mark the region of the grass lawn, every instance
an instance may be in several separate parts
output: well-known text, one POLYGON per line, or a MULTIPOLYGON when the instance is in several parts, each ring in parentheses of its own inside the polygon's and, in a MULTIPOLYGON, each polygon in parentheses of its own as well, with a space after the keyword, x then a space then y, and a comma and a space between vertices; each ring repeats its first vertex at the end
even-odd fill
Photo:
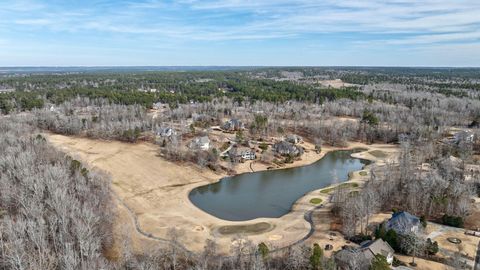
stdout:
POLYGON ((348 188, 355 188, 359 187, 359 184, 357 183, 343 183, 339 185, 336 187, 334 187, 323 189, 319 192, 325 194, 326 194, 330 193, 336 189, 337 187, 348 188))
POLYGON ((388 157, 388 154, 380 150, 375 150, 368 152, 373 156, 377 158, 384 158, 388 157))
POLYGON ((322 203, 323 200, 320 198, 312 198, 310 201, 311 204, 318 204, 322 203))
POLYGON ((259 223, 243 225, 229 225, 223 226, 218 229, 218 232, 223 235, 231 235, 244 233, 249 234, 256 234, 265 232, 272 229, 273 227, 270 223, 264 222, 259 222, 259 223))

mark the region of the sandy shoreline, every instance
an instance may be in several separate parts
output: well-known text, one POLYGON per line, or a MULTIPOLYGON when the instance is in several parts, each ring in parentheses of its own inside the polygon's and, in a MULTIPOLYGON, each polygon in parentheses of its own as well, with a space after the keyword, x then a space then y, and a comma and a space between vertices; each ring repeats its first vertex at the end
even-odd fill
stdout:
MULTIPOLYGON (((153 236, 166 237, 170 228, 176 228, 180 235, 180 240, 189 250, 198 251, 202 249, 207 239, 215 239, 221 251, 228 252, 232 245, 232 235, 224 236, 217 233, 219 227, 229 225, 245 225, 262 222, 270 223, 273 228, 267 232, 255 235, 248 235, 248 239, 255 243, 265 242, 274 247, 285 246, 298 240, 305 236, 310 231, 310 224, 304 220, 303 216, 305 212, 315 207, 308 201, 314 197, 320 197, 318 190, 310 192, 297 200, 288 214, 278 218, 262 218, 246 221, 226 221, 212 216, 193 205, 188 197, 190 191, 196 187, 220 181, 226 174, 217 174, 207 170, 202 170, 192 165, 178 165, 158 157, 158 146, 148 143, 130 144, 112 141, 103 141, 49 134, 48 138, 51 143, 75 157, 110 174, 112 178, 112 189, 134 213, 142 230, 153 236)), ((395 146, 389 145, 367 145, 360 143, 350 143, 347 148, 323 147, 321 153, 317 155, 312 144, 304 143, 306 150, 301 160, 286 165, 282 169, 307 165, 317 161, 330 151, 357 148, 364 148, 369 150, 378 149, 395 152, 395 146)), ((145 242, 145 237, 132 231, 132 241, 138 249, 142 246, 139 242, 145 242)), ((247 161, 239 165, 235 168, 238 174, 251 172, 250 165, 247 161)), ((377 161, 376 157, 364 152, 356 153, 356 157, 377 161)), ((267 170, 266 165, 256 162, 251 166, 256 171, 267 170)), ((118 218, 120 224, 133 221, 122 213, 118 218)), ((347 181, 361 181, 362 177, 356 173, 347 181)), ((122 208, 122 204, 117 207, 122 208)))

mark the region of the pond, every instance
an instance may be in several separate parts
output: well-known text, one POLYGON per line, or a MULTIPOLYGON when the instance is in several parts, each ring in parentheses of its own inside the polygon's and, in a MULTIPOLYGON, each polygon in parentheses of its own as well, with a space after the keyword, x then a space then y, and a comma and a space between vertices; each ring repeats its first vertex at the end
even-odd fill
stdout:
POLYGON ((351 153, 362 151, 361 149, 328 152, 321 160, 310 165, 299 167, 277 170, 270 170, 243 174, 223 178, 218 182, 198 187, 190 192, 189 197, 194 205, 206 212, 221 219, 233 221, 244 221, 262 217, 269 218, 277 218, 289 213, 295 201, 310 191, 326 187, 332 184, 347 181, 349 172, 361 170, 369 161, 351 157, 351 153))

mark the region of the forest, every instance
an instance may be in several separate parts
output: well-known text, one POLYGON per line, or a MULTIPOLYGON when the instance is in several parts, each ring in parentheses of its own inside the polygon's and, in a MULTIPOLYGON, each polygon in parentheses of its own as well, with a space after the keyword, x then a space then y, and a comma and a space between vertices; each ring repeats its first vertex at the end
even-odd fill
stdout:
MULTIPOLYGON (((256 245, 247 240, 227 255, 219 253, 214 240, 206 242, 203 252, 194 254, 176 240, 176 231, 172 230, 167 244, 160 245, 146 254, 134 253, 126 242, 120 258, 111 259, 106 252, 113 244, 113 221, 116 214, 115 201, 108 175, 73 158, 49 144, 42 134, 46 132, 71 136, 136 143, 140 141, 156 143, 160 157, 171 161, 190 163, 205 170, 232 172, 239 161, 234 158, 227 159, 231 166, 225 166, 220 153, 228 148, 228 144, 206 150, 188 148, 185 142, 192 138, 211 135, 213 127, 223 126, 225 119, 238 119, 245 123, 245 130, 234 132, 237 145, 248 146, 251 141, 264 143, 260 161, 268 164, 291 163, 295 158, 288 156, 281 160, 267 147, 268 138, 297 134, 320 150, 324 147, 341 147, 351 142, 392 144, 400 148, 398 162, 372 167, 368 180, 359 192, 346 185, 335 189, 330 197, 333 206, 332 215, 342 224, 341 233, 350 241, 370 239, 376 236, 385 240, 399 253, 426 258, 434 256, 434 242, 421 239, 423 249, 406 247, 411 241, 407 238, 393 242, 380 227, 371 229, 370 219, 373 215, 387 211, 407 211, 427 221, 459 227, 474 227, 466 221, 476 209, 474 202, 480 194, 479 172, 475 168, 480 165, 480 93, 480 69, 292 67, 288 68, 259 68, 178 72, 172 71, 140 71, 130 72, 104 71, 69 73, 13 73, 0 75, 0 149, 3 154, 0 159, 0 269, 336 269, 334 258, 324 256, 324 248, 317 245, 296 245, 280 250, 272 250, 264 243, 256 245), (174 128, 176 133, 167 139, 158 140, 160 130, 174 128), (454 137, 451 132, 468 131, 473 137, 454 137), (327 85, 333 79, 349 84, 338 87, 327 85)), ((461 255, 442 261, 452 268, 458 267, 461 255)))

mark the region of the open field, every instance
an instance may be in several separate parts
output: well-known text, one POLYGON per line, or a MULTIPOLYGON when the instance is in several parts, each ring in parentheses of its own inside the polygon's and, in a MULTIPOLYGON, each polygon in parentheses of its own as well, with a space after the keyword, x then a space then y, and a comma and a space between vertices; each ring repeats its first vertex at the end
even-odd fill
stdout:
MULTIPOLYGON (((214 237, 223 251, 228 251, 232 244, 232 233, 247 234, 249 239, 255 242, 267 242, 272 246, 285 246, 305 236, 310 231, 310 225, 304 220, 303 215, 307 210, 313 207, 309 200, 317 197, 326 202, 326 196, 319 197, 319 191, 314 191, 299 199, 290 213, 279 218, 263 218, 241 222, 234 222, 222 220, 212 216, 195 207, 188 199, 188 193, 195 187, 217 181, 227 175, 221 174, 216 174, 208 170, 203 170, 192 165, 182 165, 166 161, 158 156, 158 147, 149 143, 130 144, 112 141, 104 141, 58 135, 48 135, 49 141, 73 156, 110 174, 112 178, 112 189, 120 200, 124 202, 137 218, 138 224, 142 231, 149 236, 168 238, 168 233, 171 228, 175 228, 181 232, 179 241, 185 244, 191 250, 197 251, 202 249, 206 240, 214 237), (269 224, 267 229, 257 230, 258 226, 252 226, 252 224, 269 224), (233 225, 241 227, 226 227, 233 225), (241 228, 248 228, 244 232, 241 228)), ((325 147, 321 154, 317 154, 312 150, 314 145, 306 144, 307 152, 301 160, 286 166, 297 166, 309 164, 320 159, 326 152, 337 149, 325 147)), ((373 145, 369 146, 358 143, 352 143, 349 147, 362 147, 370 150, 380 148, 389 151, 395 151, 395 147, 387 145, 373 145)), ((131 223, 133 218, 123 214, 118 214, 118 223, 131 223)), ((249 163, 242 163, 237 168, 237 173, 250 172, 249 163)), ((132 233, 135 242, 144 241, 146 236, 132 233)), ((265 170, 267 166, 256 162, 252 167, 256 170, 265 170)), ((358 181, 363 178, 356 172, 349 181, 358 181)), ((118 208, 126 208, 121 203, 118 208)), ((324 222, 329 225, 329 220, 324 222)))

